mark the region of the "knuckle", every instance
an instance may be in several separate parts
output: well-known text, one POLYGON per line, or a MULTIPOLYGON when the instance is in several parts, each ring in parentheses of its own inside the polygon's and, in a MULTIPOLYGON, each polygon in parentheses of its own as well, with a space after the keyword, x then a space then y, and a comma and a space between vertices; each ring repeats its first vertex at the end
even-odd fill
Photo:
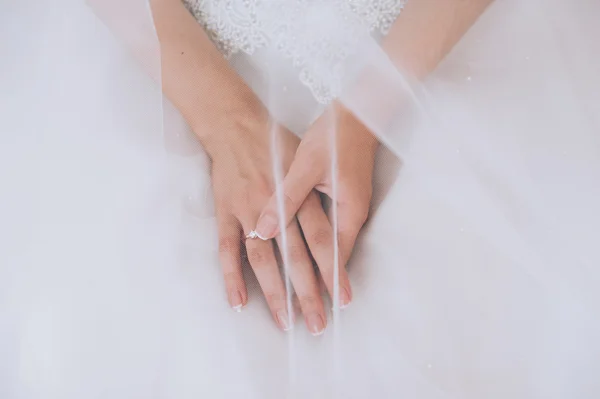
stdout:
POLYGON ((332 233, 329 229, 322 227, 323 228, 319 228, 314 232, 310 234, 309 238, 315 245, 324 246, 330 245, 332 242, 333 236, 332 238, 332 233))
POLYGON ((254 208, 257 204, 262 204, 271 196, 272 192, 267 182, 257 179, 252 179, 251 181, 245 182, 231 195, 233 196, 232 203, 232 207, 235 214, 242 215, 247 214, 250 209, 254 208))
POLYGON ((312 308, 319 307, 321 303, 321 298, 317 296, 311 295, 305 295, 299 297, 299 302, 302 309, 307 309, 312 308))
POLYGON ((253 267, 260 267, 264 265, 265 265, 266 260, 266 256, 265 251, 261 250, 261 248, 254 247, 250 247, 248 248, 247 249, 247 253, 248 259, 250 263, 253 267))
POLYGON ((293 245, 289 247, 288 252, 289 259, 292 264, 297 264, 305 262, 307 260, 306 251, 303 245, 293 245))
POLYGON ((233 253, 239 251, 240 245, 240 240, 238 237, 232 236, 228 236, 224 237, 219 238, 219 253, 228 253, 226 254, 233 253))

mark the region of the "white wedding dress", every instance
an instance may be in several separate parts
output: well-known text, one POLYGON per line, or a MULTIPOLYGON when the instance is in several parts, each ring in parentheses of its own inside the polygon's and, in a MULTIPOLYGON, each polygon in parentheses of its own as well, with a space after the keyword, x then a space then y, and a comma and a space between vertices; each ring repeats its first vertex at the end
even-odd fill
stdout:
MULTIPOLYGON (((145 67, 134 61, 108 18, 76 0, 54 2, 2 0, 0 12, 0 399, 374 398, 592 399, 600 397, 600 233, 600 3, 595 0, 496 0, 433 75, 421 85, 405 83, 375 44, 404 6, 401 0, 259 1, 189 0, 188 6, 279 121, 301 135, 333 97, 340 97, 386 144, 379 154, 372 217, 361 235, 349 266, 355 300, 319 338, 311 336, 300 321, 289 335, 277 330, 250 274, 250 304, 239 314, 228 309, 219 265, 207 158, 177 111, 161 95, 151 75, 158 65, 152 45, 146 46, 145 67), (370 93, 370 84, 348 91, 353 78, 368 70, 387 92, 370 93), (402 105, 391 119, 380 119, 378 100, 401 99, 402 105)), ((139 37, 154 38, 145 0, 138 0, 141 12, 130 24, 139 37)))

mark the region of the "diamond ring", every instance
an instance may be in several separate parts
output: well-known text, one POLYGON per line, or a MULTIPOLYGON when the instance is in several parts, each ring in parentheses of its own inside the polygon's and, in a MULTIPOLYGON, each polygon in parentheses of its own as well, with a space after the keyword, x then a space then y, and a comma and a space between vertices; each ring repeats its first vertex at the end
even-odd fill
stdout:
POLYGON ((247 240, 248 239, 254 239, 258 238, 264 241, 266 239, 260 236, 256 231, 257 230, 252 230, 245 236, 247 240))

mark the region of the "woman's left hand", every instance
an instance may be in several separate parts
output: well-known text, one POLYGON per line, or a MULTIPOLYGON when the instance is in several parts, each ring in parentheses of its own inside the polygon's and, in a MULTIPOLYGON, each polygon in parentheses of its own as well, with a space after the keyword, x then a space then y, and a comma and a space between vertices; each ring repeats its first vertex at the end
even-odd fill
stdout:
MULTIPOLYGON (((337 224, 339 248, 339 291, 340 307, 348 306, 352 298, 352 292, 345 266, 351 255, 357 236, 367 219, 372 195, 372 179, 375 154, 379 142, 366 127, 341 105, 335 103, 327 112, 320 117, 306 134, 299 147, 283 183, 283 192, 286 226, 296 215, 303 230, 311 232, 311 218, 303 214, 302 205, 307 201, 315 201, 316 197, 308 195, 315 189, 327 195, 336 201, 337 209, 337 224)), ((333 240, 333 231, 320 231, 318 239, 307 240, 311 252, 317 263, 331 297, 334 298, 334 257, 331 251, 333 240)), ((277 196, 275 193, 262 212, 257 225, 257 233, 266 238, 273 238, 279 234, 279 226, 277 196)))

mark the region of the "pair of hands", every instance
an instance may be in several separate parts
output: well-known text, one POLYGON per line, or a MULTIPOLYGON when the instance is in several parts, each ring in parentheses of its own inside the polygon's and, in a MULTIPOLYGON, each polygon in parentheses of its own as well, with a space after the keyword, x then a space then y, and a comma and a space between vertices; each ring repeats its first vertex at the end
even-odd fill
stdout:
POLYGON ((273 317, 282 330, 292 328, 293 322, 288 312, 286 288, 277 263, 276 250, 283 254, 292 284, 308 327, 314 335, 324 331, 327 320, 320 288, 320 278, 333 297, 334 288, 334 259, 339 259, 339 302, 342 307, 350 303, 352 293, 345 267, 357 235, 367 216, 372 188, 370 183, 377 140, 341 106, 333 105, 327 113, 315 123, 302 141, 285 129, 272 125, 270 116, 262 103, 222 56, 201 27, 179 0, 152 0, 151 5, 161 48, 161 66, 163 89, 189 123, 212 160, 212 178, 219 234, 219 252, 230 305, 238 311, 248 302, 248 295, 242 272, 242 250, 246 251, 249 262, 265 295, 273 317), (334 231, 321 202, 318 190, 332 197, 334 181, 336 185, 338 241, 334 241, 334 231), (281 223, 287 234, 279 234, 277 204, 274 194, 276 188, 274 171, 285 177, 282 189, 286 214, 281 223), (332 173, 332 145, 337 148, 336 177, 332 173), (266 240, 244 238, 251 230, 257 230, 266 240), (337 137, 330 144, 332 123, 336 124, 337 137), (273 135, 277 143, 276 148, 271 148, 273 135), (318 267, 318 273, 314 270, 313 261, 318 267))
POLYGON ((332 299, 334 294, 334 230, 322 204, 319 192, 336 199, 339 271, 339 305, 344 308, 352 301, 352 291, 345 266, 350 256, 357 236, 368 216, 372 190, 372 175, 377 141, 365 127, 340 105, 335 104, 315 122, 302 140, 282 127, 273 125, 265 109, 256 97, 245 95, 242 102, 234 107, 227 103, 218 116, 214 115, 204 129, 211 129, 214 134, 199 134, 212 161, 212 178, 219 234, 219 252, 229 303, 238 312, 248 302, 248 294, 242 272, 242 249, 246 250, 248 260, 263 291, 275 322, 283 331, 290 330, 294 322, 288 312, 286 289, 277 263, 275 243, 287 264, 290 278, 308 329, 314 335, 320 335, 326 327, 327 319, 320 288, 320 276, 332 299), (280 220, 274 172, 281 168, 281 176, 285 176, 280 187, 285 209, 284 220, 280 220), (262 239, 245 239, 246 234, 255 229, 262 239), (332 167, 333 145, 337 153, 336 168, 332 167), (279 226, 286 226, 285 240, 279 226), (318 268, 318 274, 313 266, 313 260, 318 268))
MULTIPOLYGON (((347 305, 353 297, 345 268, 357 235, 368 214, 374 158, 377 142, 366 128, 341 106, 335 105, 313 125, 301 143, 293 134, 278 127, 278 151, 271 151, 269 116, 260 102, 213 45, 204 31, 179 0, 150 0, 155 26, 161 44, 162 80, 164 90, 193 128, 213 161, 212 175, 219 227, 221 257, 230 304, 237 310, 247 303, 248 297, 241 270, 242 238, 254 228, 265 238, 273 238, 280 249, 284 244, 278 230, 277 208, 273 193, 276 188, 272 165, 281 165, 284 179, 282 196, 285 200, 286 243, 291 279, 310 331, 317 335, 325 328, 326 320, 317 277, 312 264, 314 259, 329 293, 333 295, 334 236, 332 226, 324 211, 317 191, 332 196, 335 182, 336 193, 340 296, 341 306, 347 305), (332 168, 332 145, 337 149, 336 168, 332 168), (335 139, 330 143, 332 125, 336 131, 335 139)), ((395 65, 419 78, 430 73, 491 2, 491 0, 430 0, 409 3, 384 40, 383 47, 395 65), (439 29, 423 29, 423 26, 435 26, 439 29)), ((274 318, 283 330, 292 326, 287 310, 285 289, 277 266, 273 241, 247 240, 245 246, 250 263, 265 294, 274 318)), ((123 31, 131 31, 131 21, 120 18, 129 25, 123 31)))

